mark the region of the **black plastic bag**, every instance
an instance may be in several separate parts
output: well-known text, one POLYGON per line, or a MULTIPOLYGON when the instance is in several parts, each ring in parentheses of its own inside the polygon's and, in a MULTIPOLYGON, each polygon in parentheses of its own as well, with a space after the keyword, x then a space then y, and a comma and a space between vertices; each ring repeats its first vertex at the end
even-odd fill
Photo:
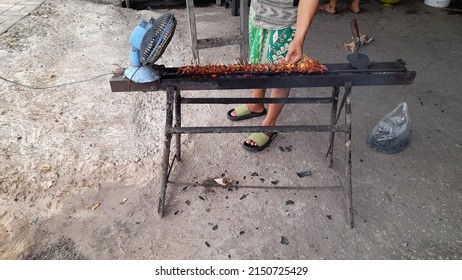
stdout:
POLYGON ((370 137, 368 141, 369 146, 373 149, 380 152, 391 154, 399 152, 405 149, 409 143, 410 120, 407 103, 406 102, 402 102, 391 112, 380 120, 373 129, 370 137))

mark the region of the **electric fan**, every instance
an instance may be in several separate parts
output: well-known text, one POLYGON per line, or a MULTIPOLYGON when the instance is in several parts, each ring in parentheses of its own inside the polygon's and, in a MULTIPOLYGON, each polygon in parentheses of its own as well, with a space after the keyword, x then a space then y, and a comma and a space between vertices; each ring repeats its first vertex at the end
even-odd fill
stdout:
POLYGON ((137 83, 145 83, 157 81, 160 77, 152 65, 159 59, 164 52, 174 33, 176 25, 176 20, 173 14, 167 13, 156 19, 151 18, 149 22, 143 20, 136 26, 131 35, 129 41, 131 45, 130 58, 130 62, 131 66, 124 71, 124 76, 129 79, 137 83))

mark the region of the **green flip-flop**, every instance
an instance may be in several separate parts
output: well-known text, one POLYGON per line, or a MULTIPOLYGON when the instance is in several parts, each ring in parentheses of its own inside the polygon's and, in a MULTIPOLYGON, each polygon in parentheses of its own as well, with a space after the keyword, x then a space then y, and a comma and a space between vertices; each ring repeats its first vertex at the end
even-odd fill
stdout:
POLYGON ((257 113, 251 112, 245 104, 240 104, 242 105, 239 105, 227 112, 227 117, 232 121, 239 121, 256 117, 262 116, 266 114, 267 112, 266 108, 264 108, 263 112, 259 112, 257 113), (236 116, 232 116, 231 114, 234 110, 236 112, 236 116))
POLYGON ((259 152, 263 150, 276 138, 277 134, 275 131, 271 136, 269 136, 264 133, 252 133, 248 139, 249 139, 255 142, 258 146, 254 146, 249 144, 244 141, 243 144, 243 148, 248 151, 253 152, 259 152))

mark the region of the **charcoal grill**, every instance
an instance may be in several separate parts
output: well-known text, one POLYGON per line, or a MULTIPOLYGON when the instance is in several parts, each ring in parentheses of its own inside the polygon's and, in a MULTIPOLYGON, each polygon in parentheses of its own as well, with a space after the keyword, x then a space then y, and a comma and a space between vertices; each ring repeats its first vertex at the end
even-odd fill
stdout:
MULTIPOLYGON (((347 214, 347 223, 352 229, 354 225, 352 184, 351 171, 352 167, 351 158, 352 153, 351 142, 352 135, 351 110, 351 95, 353 86, 409 85, 413 83, 416 73, 407 69, 404 61, 398 60, 393 62, 374 62, 369 65, 368 69, 358 70, 345 63, 335 64, 326 64, 328 71, 321 73, 312 73, 308 74, 294 73, 217 73, 213 75, 178 75, 178 68, 171 68, 153 65, 161 77, 158 81, 147 83, 136 83, 121 75, 114 75, 110 82, 112 92, 119 92, 142 91, 147 92, 164 91, 166 95, 166 101, 165 138, 163 150, 161 188, 158 207, 158 213, 163 217, 165 212, 165 197, 168 184, 179 184, 169 180, 170 171, 175 161, 181 159, 181 134, 226 133, 259 132, 263 131, 274 132, 329 132, 329 139, 326 155, 329 168, 333 165, 334 137, 336 132, 345 133, 345 184, 321 189, 338 189, 343 190, 346 196, 347 214), (181 122, 181 104, 218 104, 259 103, 265 103, 330 104, 330 124, 312 125, 300 125, 267 127, 259 126, 242 126, 182 127, 181 122), (332 87, 332 95, 323 97, 313 97, 263 98, 259 99, 228 97, 215 97, 207 98, 201 97, 185 98, 181 96, 181 91, 185 90, 190 91, 219 90, 263 88, 309 88, 312 87, 332 87), (170 164, 171 142, 175 134, 176 151, 170 164), (345 114, 344 123, 338 123, 343 110, 345 114), (343 88, 343 94, 339 91, 343 88)), ((312 189, 317 187, 292 186, 282 187, 269 186, 266 188, 281 189, 312 189)), ((238 185, 239 188, 257 187, 238 185)), ((182 181, 182 185, 188 184, 182 181)))

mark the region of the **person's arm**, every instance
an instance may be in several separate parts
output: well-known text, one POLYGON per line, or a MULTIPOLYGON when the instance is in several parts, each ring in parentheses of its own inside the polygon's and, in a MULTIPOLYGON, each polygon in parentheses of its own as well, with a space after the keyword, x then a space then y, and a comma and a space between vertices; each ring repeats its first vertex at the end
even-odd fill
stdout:
POLYGON ((298 10, 297 13, 296 32, 294 37, 291 43, 290 43, 288 52, 284 60, 289 63, 297 63, 302 58, 303 54, 303 44, 309 28, 314 17, 319 4, 319 0, 299 0, 298 10))

